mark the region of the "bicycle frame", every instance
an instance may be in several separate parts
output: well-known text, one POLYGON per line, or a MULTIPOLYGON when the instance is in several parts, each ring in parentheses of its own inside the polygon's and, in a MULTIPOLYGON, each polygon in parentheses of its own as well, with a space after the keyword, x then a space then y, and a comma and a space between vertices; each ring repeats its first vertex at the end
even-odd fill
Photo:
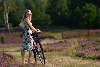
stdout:
POLYGON ((40 42, 40 37, 39 39, 38 34, 39 33, 35 32, 31 35, 33 36, 33 41, 34 39, 33 43, 34 47, 33 51, 35 60, 37 63, 36 55, 38 55, 42 64, 45 64, 45 58, 43 48, 41 43, 40 42), (40 47, 40 51, 38 47, 38 45, 40 47), (40 53, 41 50, 42 53, 40 53), (41 56, 41 54, 42 54, 42 55, 41 56))

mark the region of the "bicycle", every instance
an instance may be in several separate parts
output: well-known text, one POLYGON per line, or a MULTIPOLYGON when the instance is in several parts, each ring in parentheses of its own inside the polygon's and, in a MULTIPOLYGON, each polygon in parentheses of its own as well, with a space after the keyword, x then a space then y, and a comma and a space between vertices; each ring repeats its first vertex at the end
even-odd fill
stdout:
POLYGON ((36 32, 33 32, 32 35, 34 40, 33 43, 34 47, 32 51, 33 51, 35 62, 37 62, 37 55, 38 57, 39 58, 41 63, 44 64, 45 64, 45 59, 43 47, 40 41, 40 39, 38 35, 40 33, 36 32))

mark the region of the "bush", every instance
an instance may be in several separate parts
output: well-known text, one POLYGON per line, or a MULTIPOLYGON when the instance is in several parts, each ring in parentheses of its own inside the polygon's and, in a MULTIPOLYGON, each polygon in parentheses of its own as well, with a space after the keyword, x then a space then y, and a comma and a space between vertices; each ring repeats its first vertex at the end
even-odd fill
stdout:
POLYGON ((23 31, 20 35, 20 38, 23 38, 24 33, 23 31))
POLYGON ((82 11, 82 15, 83 13, 82 18, 82 23, 81 21, 80 26, 82 26, 84 28, 93 28, 94 27, 94 23, 97 15, 97 9, 95 5, 91 3, 86 3, 84 7, 83 5, 82 11))
POLYGON ((5 38, 4 36, 1 36, 1 42, 2 44, 6 43, 5 38))
POLYGON ((49 15, 40 11, 38 8, 34 13, 33 18, 32 16, 32 21, 34 25, 38 25, 39 27, 39 25, 43 26, 47 26, 51 24, 51 20, 49 15))

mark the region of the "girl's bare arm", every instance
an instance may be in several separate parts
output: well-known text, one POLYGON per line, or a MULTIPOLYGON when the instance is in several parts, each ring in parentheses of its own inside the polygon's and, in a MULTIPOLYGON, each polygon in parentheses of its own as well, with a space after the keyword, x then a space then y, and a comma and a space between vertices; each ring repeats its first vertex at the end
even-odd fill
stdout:
POLYGON ((36 31, 37 33, 37 29, 34 28, 29 20, 27 20, 27 24, 28 24, 32 31, 36 31))

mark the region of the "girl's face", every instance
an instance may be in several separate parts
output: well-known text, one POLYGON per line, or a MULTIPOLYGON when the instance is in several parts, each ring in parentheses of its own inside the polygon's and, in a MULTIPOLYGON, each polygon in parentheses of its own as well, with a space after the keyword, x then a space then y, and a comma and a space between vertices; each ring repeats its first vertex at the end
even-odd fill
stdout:
POLYGON ((26 17, 31 17, 32 14, 31 14, 27 12, 26 15, 26 17))

